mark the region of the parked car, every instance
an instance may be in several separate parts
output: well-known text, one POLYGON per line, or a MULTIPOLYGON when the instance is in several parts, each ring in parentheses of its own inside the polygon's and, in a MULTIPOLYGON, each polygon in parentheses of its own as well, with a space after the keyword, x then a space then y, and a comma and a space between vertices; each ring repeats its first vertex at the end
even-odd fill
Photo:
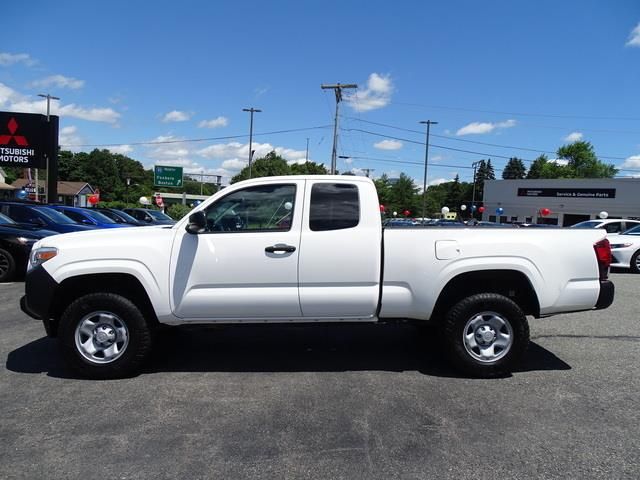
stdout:
POLYGON ((34 243, 40 239, 56 234, 56 232, 38 229, 37 227, 20 225, 4 215, 0 214, 0 282, 12 281, 16 275, 24 273, 31 248, 34 243))
POLYGON ((77 222, 84 225, 94 226, 98 228, 116 228, 129 227, 130 225, 119 223, 97 211, 89 209, 59 205, 52 205, 51 208, 60 212, 77 222))
POLYGON ((12 219, 18 223, 32 225, 42 229, 52 230, 58 233, 65 233, 90 230, 95 229, 95 226, 83 225, 73 220, 62 213, 50 207, 37 204, 25 203, 6 201, 0 201, 0 212, 12 219))
POLYGON ((634 273, 640 273, 640 225, 639 225, 617 236, 611 240, 612 258, 611 266, 614 267, 629 269, 634 273))
POLYGON ((605 230, 609 234, 619 234, 636 226, 640 225, 640 221, 627 219, 596 219, 580 222, 568 228, 581 228, 585 229, 592 228, 600 228, 605 230))
POLYGON ((126 208, 122 210, 127 213, 136 219, 143 222, 148 225, 172 225, 176 223, 173 219, 161 211, 157 210, 138 208, 126 208))
POLYGON ((122 210, 117 209, 113 208, 101 207, 97 207, 95 210, 110 218, 116 222, 121 224, 125 224, 133 226, 148 226, 149 224, 145 222, 138 220, 122 210))
MULTIPOLYGON (((527 315, 538 318, 560 313, 607 308, 613 302, 614 286, 608 279, 611 251, 604 231, 567 229, 530 231, 460 228, 382 228, 375 184, 368 177, 322 176, 261 177, 233 184, 209 198, 171 228, 134 228, 117 232, 104 230, 45 238, 33 246, 21 307, 26 314, 43 321, 48 336, 58 336, 63 357, 78 373, 95 379, 127 376, 138 372, 153 348, 154 329, 161 325, 318 323, 323 322, 365 323, 408 321, 424 326, 428 321, 442 332, 443 350, 460 370, 472 376, 491 377, 512 372, 530 342, 527 315)), ((434 347, 435 335, 423 344, 426 350, 434 347)))

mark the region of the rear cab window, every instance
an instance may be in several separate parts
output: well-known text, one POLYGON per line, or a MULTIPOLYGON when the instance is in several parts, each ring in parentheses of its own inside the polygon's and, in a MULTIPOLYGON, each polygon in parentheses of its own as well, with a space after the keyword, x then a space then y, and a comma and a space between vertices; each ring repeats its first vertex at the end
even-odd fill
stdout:
POLYGON ((310 202, 309 227, 311 231, 324 231, 346 229, 356 227, 360 221, 360 202, 358 189, 356 185, 347 183, 317 183, 312 186, 310 202))

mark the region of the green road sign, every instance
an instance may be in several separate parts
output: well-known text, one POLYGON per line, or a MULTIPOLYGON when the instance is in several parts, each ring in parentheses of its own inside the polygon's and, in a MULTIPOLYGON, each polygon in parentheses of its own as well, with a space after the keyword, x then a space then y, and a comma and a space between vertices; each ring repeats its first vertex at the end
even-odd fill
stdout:
POLYGON ((173 187, 183 187, 183 167, 167 166, 160 166, 156 165, 154 168, 154 186, 173 187))

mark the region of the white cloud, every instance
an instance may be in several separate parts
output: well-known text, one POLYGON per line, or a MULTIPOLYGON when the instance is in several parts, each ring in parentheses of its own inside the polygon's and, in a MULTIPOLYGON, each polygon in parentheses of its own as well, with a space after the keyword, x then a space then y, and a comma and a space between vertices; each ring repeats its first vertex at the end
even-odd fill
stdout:
POLYGON ((238 171, 245 167, 248 163, 248 158, 247 160, 233 159, 228 159, 230 160, 226 160, 221 164, 222 168, 235 171, 238 171))
MULTIPOLYGON (((249 145, 237 142, 232 142, 224 144, 214 144, 194 152, 203 157, 209 159, 229 160, 232 159, 242 159, 246 158, 248 163, 249 145)), ((289 162, 297 162, 305 159, 306 154, 306 150, 298 150, 282 147, 276 147, 268 143, 253 143, 252 147, 254 151, 254 159, 262 157, 273 151, 289 162)))
POLYGON ((345 99, 353 109, 359 112, 364 112, 384 107, 390 102, 392 93, 394 89, 392 81, 390 76, 376 73, 372 73, 368 79, 366 88, 362 90, 358 90, 353 93, 344 93, 345 99))
POLYGON ((472 134, 484 134, 489 133, 497 129, 501 129, 510 128, 516 126, 517 122, 513 119, 511 119, 501 122, 494 123, 488 122, 473 122, 459 129, 456 133, 457 136, 460 136, 472 134))
POLYGON ((18 63, 22 63, 28 66, 34 65, 37 62, 29 56, 31 55, 25 53, 15 54, 0 52, 0 66, 9 66, 18 63))
POLYGON ((61 128, 59 132, 59 140, 60 146, 66 150, 70 150, 75 152, 83 150, 82 148, 73 145, 78 145, 83 143, 82 137, 78 134, 78 130, 76 126, 66 126, 61 128))
POLYGON ((53 75, 42 79, 31 82, 30 86, 33 88, 47 88, 51 87, 64 88, 68 88, 73 90, 82 88, 84 85, 84 80, 81 80, 70 77, 66 77, 62 75, 53 75))
POLYGON ((165 114, 162 119, 163 122, 181 122, 189 120, 192 114, 184 111, 173 110, 165 114))
POLYGON ((631 32, 629 36, 629 40, 627 41, 626 46, 640 47, 640 23, 638 23, 638 24, 631 32))
POLYGON ((625 159, 624 163, 619 167, 622 168, 640 169, 640 155, 634 155, 625 159))
MULTIPOLYGON (((84 120, 116 124, 121 114, 110 108, 88 108, 72 104, 61 105, 59 101, 51 101, 51 114, 55 115, 72 117, 84 120)), ((23 95, 0 82, 0 107, 9 111, 33 113, 46 113, 46 100, 41 98, 35 99, 31 96, 23 95)))
POLYGON ((125 155, 130 154, 134 150, 132 146, 130 145, 124 144, 126 145, 121 145, 108 147, 108 150, 115 154, 120 154, 125 155))
POLYGON ((428 183, 428 186, 436 186, 441 184, 450 182, 454 180, 453 178, 449 179, 443 178, 437 178, 432 180, 431 179, 428 183))
POLYGON ((221 116, 217 116, 219 117, 209 120, 205 120, 201 121, 198 125, 199 128, 213 128, 226 127, 228 124, 228 118, 221 116))
POLYGON ((562 159, 556 158, 554 159, 549 159, 548 161, 549 163, 553 163, 557 165, 564 166, 568 165, 569 161, 565 159, 562 159))
POLYGON ((382 140, 382 141, 375 143, 374 146, 375 148, 383 150, 398 150, 402 148, 404 144, 400 141, 394 140, 382 140))
POLYGON ((563 139, 564 141, 569 142, 574 142, 582 140, 583 136, 584 135, 580 132, 572 132, 563 139))

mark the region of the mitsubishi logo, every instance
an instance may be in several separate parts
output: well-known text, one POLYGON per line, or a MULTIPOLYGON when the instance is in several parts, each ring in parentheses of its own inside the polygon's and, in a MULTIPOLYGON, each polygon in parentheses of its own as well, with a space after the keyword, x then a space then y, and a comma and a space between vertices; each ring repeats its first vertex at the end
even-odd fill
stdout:
POLYGON ((0 145, 8 145, 12 138, 18 146, 29 146, 26 137, 19 135, 15 135, 15 133, 18 129, 19 125, 17 121, 12 117, 7 124, 10 135, 0 135, 0 145))

